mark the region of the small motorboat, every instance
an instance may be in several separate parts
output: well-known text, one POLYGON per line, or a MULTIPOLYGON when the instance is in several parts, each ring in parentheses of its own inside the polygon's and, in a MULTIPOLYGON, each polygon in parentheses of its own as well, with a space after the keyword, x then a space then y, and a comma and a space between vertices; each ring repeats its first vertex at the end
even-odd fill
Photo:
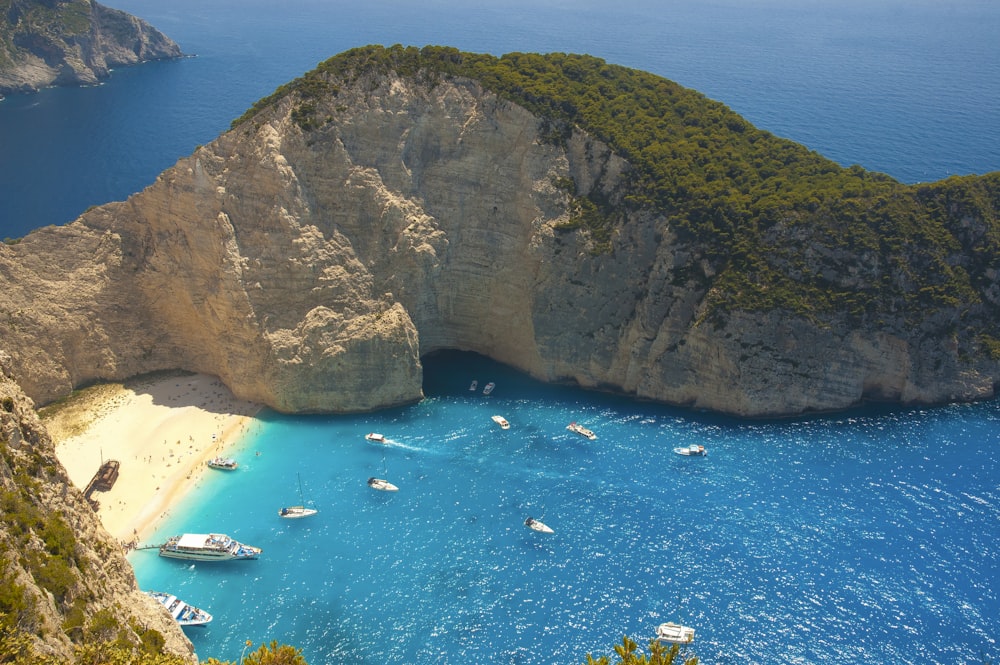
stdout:
POLYGON ((667 622, 659 625, 656 630, 656 639, 662 641, 674 643, 689 643, 693 641, 696 629, 684 626, 671 622, 667 622))
POLYGON ((554 530, 539 520, 529 516, 524 523, 528 528, 541 533, 547 533, 549 534, 554 533, 554 530))
POLYGON ((483 395, 488 395, 492 393, 495 387, 495 383, 494 382, 490 382, 485 385, 485 386, 483 390, 483 395))
POLYGON ((213 618, 210 613, 188 604, 171 594, 155 591, 146 591, 145 593, 156 600, 165 607, 170 614, 177 622, 180 626, 203 626, 211 622, 213 618))
POLYGON ((492 420, 498 424, 502 429, 506 430, 510 428, 509 422, 502 416, 498 415, 492 416, 492 420))
POLYGON ((397 486, 387 480, 374 477, 370 477, 367 482, 368 486, 375 490, 391 492, 395 492, 399 490, 397 486))
POLYGON ((369 441, 380 443, 386 443, 385 436, 379 433, 372 432, 365 435, 365 438, 369 441))
POLYGON ((224 457, 216 457, 207 461, 206 464, 211 468, 223 470, 234 470, 239 466, 235 459, 224 457))
POLYGON ((565 428, 570 431, 578 434, 590 440, 594 440, 597 438, 594 432, 580 425, 575 422, 572 422, 565 428))
POLYGON ((672 450, 677 454, 685 456, 703 456, 707 455, 707 451, 703 445, 692 444, 692 445, 685 447, 676 447, 672 450))
POLYGON ((476 391, 478 386, 478 381, 474 379, 471 383, 469 389, 469 391, 476 391))

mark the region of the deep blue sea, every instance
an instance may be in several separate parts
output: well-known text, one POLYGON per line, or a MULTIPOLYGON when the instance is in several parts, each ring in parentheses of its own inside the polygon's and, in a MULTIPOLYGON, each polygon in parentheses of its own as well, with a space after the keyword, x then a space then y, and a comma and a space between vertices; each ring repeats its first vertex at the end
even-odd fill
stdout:
POLYGON ((122 199, 152 183, 159 173, 220 134, 255 101, 336 53, 364 44, 448 45, 497 55, 513 51, 590 53, 613 63, 652 71, 723 102, 758 126, 801 143, 845 165, 858 164, 908 182, 933 181, 954 174, 983 173, 1000 169, 1000 3, 992 0, 502 0, 486 3, 455 0, 365 0, 107 0, 107 4, 141 16, 175 39, 192 58, 117 70, 107 83, 90 89, 53 89, 0 102, 0 238, 21 236, 36 227, 70 222, 91 206, 122 199))
MULTIPOLYGON (((676 620, 698 629, 694 649, 704 663, 977 663, 1000 660, 1000 402, 916 410, 874 409, 788 422, 743 422, 538 384, 483 359, 446 357, 428 361, 427 400, 412 407, 350 417, 289 417, 265 412, 236 451, 239 471, 213 474, 169 518, 155 538, 188 531, 222 531, 265 549, 260 561, 192 566, 140 550, 130 555, 142 587, 171 591, 216 615, 209 628, 187 630, 201 656, 238 660, 246 639, 296 644, 310 663, 583 663, 587 652, 605 654, 626 633, 643 642, 661 621, 676 620), (279 506, 297 502, 299 481, 320 514, 294 523, 277 518, 279 506), (387 476, 402 488, 395 494, 375 493, 364 482, 371 475, 387 476), (543 518, 556 532, 545 537, 522 526, 527 515, 543 518), (680 457, 673 447, 704 443, 707 458, 680 457), (565 430, 574 419, 598 433, 593 443, 565 430), (472 378, 498 383, 491 397, 467 390, 472 378), (387 434, 391 444, 379 447, 363 439, 370 430, 387 434), (504 414, 512 428, 501 432, 489 418, 504 414)), ((755 124, 847 165, 856 163, 911 183, 1000 169, 1000 4, 990 0, 654 0, 525 2, 267 0, 107 0, 164 30, 194 57, 119 70, 102 86, 11 97, 0 103, 0 237, 18 237, 39 226, 69 222, 92 205, 125 198, 153 182, 157 174, 225 130, 254 101, 336 53, 361 44, 445 44, 472 51, 584 52, 659 74, 720 100, 755 124)))

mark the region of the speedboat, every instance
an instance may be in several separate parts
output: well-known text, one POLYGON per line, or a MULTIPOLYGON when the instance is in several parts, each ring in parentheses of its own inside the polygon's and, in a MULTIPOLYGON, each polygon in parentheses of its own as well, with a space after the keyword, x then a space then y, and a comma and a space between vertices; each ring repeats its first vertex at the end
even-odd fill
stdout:
POLYGON ((385 436, 379 433, 372 432, 365 435, 365 438, 370 441, 378 443, 386 443, 385 436))
POLYGON ((485 385, 485 386, 483 390, 483 395, 487 395, 491 394, 495 387, 495 383, 494 382, 490 382, 485 385))
POLYGON ((591 440, 595 440, 597 438, 594 432, 580 425, 575 422, 572 422, 565 428, 570 431, 578 434, 587 438, 591 440))
POLYGON ((155 591, 146 591, 145 593, 156 600, 163 605, 180 626, 202 626, 212 621, 212 615, 205 611, 186 603, 175 596, 167 593, 155 591))
POLYGON ((662 641, 677 643, 688 643, 693 641, 696 629, 684 626, 671 622, 666 622, 658 626, 656 630, 656 639, 662 641))
POLYGON ((368 486, 375 490, 393 492, 398 491, 398 487, 387 480, 374 477, 370 477, 367 482, 368 486))
POLYGON ((541 533, 546 533, 550 534, 555 531, 541 521, 529 516, 524 523, 528 528, 541 533))
POLYGON ((234 470, 239 466, 235 459, 223 457, 216 457, 207 461, 206 464, 211 468, 225 470, 234 470))
POLYGON ((492 416, 492 420, 498 424, 503 430, 509 429, 510 425, 508 421, 502 416, 498 415, 492 416))
POLYGON ((471 383, 469 389, 469 391, 476 391, 476 390, 478 386, 478 381, 474 379, 471 383))
POLYGON ((260 548, 242 544, 223 534, 213 534, 185 534, 169 538, 159 549, 159 555, 164 557, 200 561, 217 561, 257 559, 262 551, 260 548))
POLYGON ((703 456, 707 455, 707 451, 703 445, 692 444, 692 445, 685 447, 676 447, 672 450, 677 454, 687 456, 703 456))

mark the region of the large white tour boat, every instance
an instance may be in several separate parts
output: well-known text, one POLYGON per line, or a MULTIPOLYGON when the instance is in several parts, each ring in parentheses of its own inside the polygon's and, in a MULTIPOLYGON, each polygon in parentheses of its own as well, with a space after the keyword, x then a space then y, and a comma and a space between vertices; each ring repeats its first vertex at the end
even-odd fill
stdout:
POLYGON ((218 561, 252 559, 257 559, 262 551, 260 548, 242 544, 223 534, 185 534, 169 538, 159 549, 159 554, 164 557, 200 561, 218 561))

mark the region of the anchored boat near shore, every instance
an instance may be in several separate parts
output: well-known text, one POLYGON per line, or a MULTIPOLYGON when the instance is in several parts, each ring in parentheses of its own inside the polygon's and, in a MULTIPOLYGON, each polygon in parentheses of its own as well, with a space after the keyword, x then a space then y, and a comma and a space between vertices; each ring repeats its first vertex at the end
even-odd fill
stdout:
POLYGON ((211 622, 213 618, 210 613, 188 604, 175 596, 164 592, 152 591, 146 591, 145 593, 156 600, 164 606, 180 626, 202 626, 211 622))
POLYGON ((235 470, 238 466, 236 459, 225 457, 216 457, 207 461, 206 464, 211 468, 223 470, 235 470))
POLYGON ((257 559, 262 550, 259 548, 243 544, 223 534, 185 534, 169 538, 159 549, 160 556, 171 558, 200 561, 218 561, 252 559, 257 559))

